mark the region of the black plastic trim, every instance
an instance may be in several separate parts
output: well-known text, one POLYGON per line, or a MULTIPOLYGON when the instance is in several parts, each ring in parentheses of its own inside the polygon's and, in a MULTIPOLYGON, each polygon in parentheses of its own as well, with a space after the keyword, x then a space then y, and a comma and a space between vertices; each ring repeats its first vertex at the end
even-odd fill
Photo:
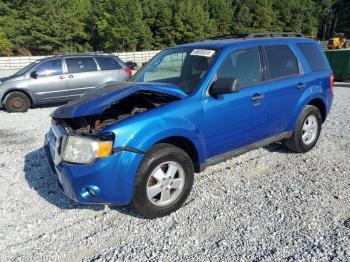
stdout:
POLYGON ((139 154, 145 154, 145 152, 141 150, 131 147, 125 146, 121 146, 123 147, 120 147, 113 149, 112 153, 114 154, 125 151, 131 152, 139 154))
POLYGON ((291 137, 292 133, 292 131, 287 131, 277 135, 267 138, 249 145, 238 148, 233 150, 208 159, 207 159, 205 163, 201 164, 200 165, 200 172, 204 171, 207 167, 214 165, 229 159, 240 155, 250 151, 267 145, 287 138, 291 137))

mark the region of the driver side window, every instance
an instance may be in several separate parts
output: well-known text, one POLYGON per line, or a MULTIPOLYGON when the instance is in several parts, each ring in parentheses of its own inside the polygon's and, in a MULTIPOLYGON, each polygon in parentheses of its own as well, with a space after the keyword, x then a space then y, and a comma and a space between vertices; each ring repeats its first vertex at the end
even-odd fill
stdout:
POLYGON ((242 88, 261 83, 261 66, 259 54, 257 48, 252 48, 248 49, 236 51, 231 53, 224 59, 217 72, 217 80, 222 79, 236 79, 239 87, 242 88))
POLYGON ((63 74, 62 64, 62 60, 60 59, 53 59, 55 60, 50 60, 39 65, 35 70, 37 72, 37 76, 40 77, 50 76, 59 75, 63 74))

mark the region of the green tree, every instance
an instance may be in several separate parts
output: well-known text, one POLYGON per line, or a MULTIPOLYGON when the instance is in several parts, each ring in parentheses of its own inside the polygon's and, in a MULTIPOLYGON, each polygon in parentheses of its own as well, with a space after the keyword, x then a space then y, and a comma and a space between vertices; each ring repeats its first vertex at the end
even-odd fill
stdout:
POLYGON ((23 47, 25 41, 25 37, 26 33, 24 28, 24 24, 22 14, 22 7, 23 1, 15 0, 2 0, 0 3, 0 31, 3 35, 2 37, 7 39, 6 41, 11 42, 11 48, 16 49, 23 47))
POLYGON ((90 49, 88 41, 89 37, 85 30, 85 21, 91 10, 90 0, 33 0, 25 4, 25 26, 26 32, 25 45, 35 54, 50 54, 55 52, 76 51, 84 51, 90 49))
POLYGON ((0 31, 0 52, 6 50, 10 50, 12 49, 12 45, 10 41, 7 38, 4 33, 5 32, 0 31))
POLYGON ((174 18, 175 40, 175 44, 180 44, 194 41, 198 39, 211 37, 217 35, 217 29, 216 25, 215 20, 210 18, 209 13, 203 9, 203 5, 195 1, 178 0, 174 6, 174 18))
POLYGON ((225 0, 209 0, 208 4, 208 8, 207 11, 209 12, 210 18, 214 20, 216 24, 217 29, 217 33, 215 33, 219 36, 229 35, 231 31, 232 20, 233 12, 231 4, 231 1, 225 0))
POLYGON ((151 32, 146 24, 143 20, 143 15, 140 2, 135 0, 112 0, 108 1, 104 0, 99 0, 94 2, 93 10, 94 10, 92 19, 90 21, 92 27, 93 39, 93 45, 96 50, 104 50, 109 51, 126 50, 147 49, 151 48, 151 32))
POLYGON ((143 4, 142 8, 144 12, 144 20, 150 29, 153 37, 153 46, 156 48, 163 48, 167 46, 171 46, 175 45, 175 39, 176 31, 174 26, 175 20, 175 6, 175 1, 171 0, 160 0, 156 1, 152 0, 145 0, 143 4))
POLYGON ((273 7, 276 13, 277 22, 279 31, 296 32, 301 32, 312 35, 317 34, 318 21, 317 14, 317 10, 315 2, 312 0, 280 0, 274 2, 273 7))

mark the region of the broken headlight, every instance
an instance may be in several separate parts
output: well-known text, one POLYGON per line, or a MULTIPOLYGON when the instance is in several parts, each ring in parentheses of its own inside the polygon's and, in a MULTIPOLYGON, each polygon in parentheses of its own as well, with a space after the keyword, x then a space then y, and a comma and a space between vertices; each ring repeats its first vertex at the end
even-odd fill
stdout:
POLYGON ((109 156, 112 150, 113 141, 100 141, 95 139, 79 136, 68 136, 66 142, 64 151, 63 156, 64 161, 72 163, 85 164, 89 163, 96 159, 96 158, 100 158, 109 156))

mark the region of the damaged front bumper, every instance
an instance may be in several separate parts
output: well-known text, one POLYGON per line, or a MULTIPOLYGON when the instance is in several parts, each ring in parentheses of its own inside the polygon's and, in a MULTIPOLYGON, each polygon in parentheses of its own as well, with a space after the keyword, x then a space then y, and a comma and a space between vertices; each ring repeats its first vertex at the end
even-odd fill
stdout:
POLYGON ((54 125, 45 137, 45 149, 48 160, 54 172, 57 176, 62 191, 70 198, 80 203, 95 204, 125 205, 130 203, 132 199, 134 180, 138 167, 144 155, 137 152, 133 152, 126 150, 114 150, 115 153, 108 157, 96 159, 93 163, 87 164, 77 164, 67 163, 62 160, 60 149, 64 140, 65 135, 62 129, 54 125))

